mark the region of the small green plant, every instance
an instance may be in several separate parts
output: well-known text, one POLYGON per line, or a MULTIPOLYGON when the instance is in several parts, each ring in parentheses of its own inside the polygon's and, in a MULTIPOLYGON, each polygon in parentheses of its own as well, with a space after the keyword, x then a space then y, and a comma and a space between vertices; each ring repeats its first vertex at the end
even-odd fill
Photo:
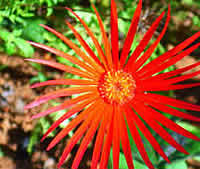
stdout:
POLYGON ((33 55, 34 51, 33 47, 24 40, 25 39, 20 38, 20 36, 22 33, 19 29, 19 31, 16 30, 12 32, 10 32, 3 28, 0 28, 0 40, 4 41, 3 42, 3 48, 4 48, 6 53, 10 55, 17 54, 19 54, 25 57, 31 57, 33 55))

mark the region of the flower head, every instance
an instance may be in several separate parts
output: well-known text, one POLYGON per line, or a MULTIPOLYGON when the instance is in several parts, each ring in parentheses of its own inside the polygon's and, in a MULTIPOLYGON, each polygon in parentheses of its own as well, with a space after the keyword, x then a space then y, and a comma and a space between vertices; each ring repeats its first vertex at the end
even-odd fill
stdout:
POLYGON ((200 121, 200 119, 173 108, 174 107, 196 111, 200 111, 200 106, 195 105, 161 95, 157 94, 156 91, 161 91, 174 90, 199 86, 200 83, 184 84, 176 84, 197 75, 200 71, 182 75, 180 74, 200 65, 199 62, 180 69, 158 74, 161 71, 174 64, 200 46, 200 43, 187 47, 200 36, 200 31, 177 46, 163 54, 149 63, 145 64, 156 48, 166 31, 170 18, 170 6, 168 9, 165 25, 156 40, 145 50, 154 33, 165 15, 165 11, 155 20, 139 44, 133 52, 130 49, 136 33, 142 7, 142 0, 140 0, 135 12, 122 49, 121 53, 119 52, 118 23, 116 5, 114 0, 111 0, 111 42, 107 36, 102 21, 95 7, 93 7, 97 17, 102 35, 102 39, 103 45, 101 46, 90 29, 82 19, 74 12, 71 9, 67 8, 81 23, 92 40, 98 53, 97 57, 90 47, 72 25, 66 21, 66 23, 82 46, 85 50, 81 49, 69 39, 53 29, 44 25, 40 25, 57 36, 76 52, 80 59, 58 50, 38 43, 29 42, 34 46, 44 49, 52 53, 67 59, 78 66, 80 68, 71 67, 67 65, 46 60, 34 59, 27 59, 27 60, 50 66, 55 68, 81 77, 81 79, 68 79, 50 80, 45 82, 34 84, 32 88, 50 85, 73 85, 73 86, 52 92, 40 97, 24 108, 32 108, 55 98, 70 96, 74 94, 79 94, 77 97, 70 99, 59 105, 34 115, 33 118, 38 118, 63 109, 68 109, 66 113, 52 125, 44 135, 43 140, 63 121, 75 114, 78 114, 67 126, 58 133, 49 145, 47 150, 51 149, 73 129, 79 126, 69 141, 64 150, 59 162, 58 167, 60 167, 76 143, 82 138, 80 146, 77 152, 72 165, 72 169, 77 169, 89 143, 95 137, 95 141, 91 165, 91 169, 97 169, 98 162, 101 169, 107 168, 111 146, 113 150, 113 165, 114 169, 119 169, 119 164, 120 142, 122 147, 129 169, 134 169, 130 144, 127 131, 128 128, 144 161, 149 168, 154 168, 148 156, 143 144, 139 130, 140 130, 152 146, 165 160, 169 162, 168 158, 156 140, 148 129, 147 125, 153 129, 159 136, 179 151, 187 154, 187 151, 161 126, 164 126, 186 137, 199 140, 198 138, 169 119, 160 112, 163 112, 171 115, 189 120, 200 121))

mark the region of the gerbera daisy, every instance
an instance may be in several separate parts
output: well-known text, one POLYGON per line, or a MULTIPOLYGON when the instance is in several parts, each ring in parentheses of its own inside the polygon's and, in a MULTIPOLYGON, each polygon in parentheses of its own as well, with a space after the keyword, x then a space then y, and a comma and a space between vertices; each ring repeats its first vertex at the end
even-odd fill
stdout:
POLYGON ((200 36, 200 31, 177 46, 163 54, 149 63, 145 64, 156 48, 166 31, 170 18, 170 6, 166 15, 166 21, 161 32, 155 41, 151 44, 147 50, 145 49, 166 13, 164 12, 155 20, 139 44, 133 52, 130 49, 136 33, 142 7, 142 0, 140 0, 135 12, 121 52, 119 52, 118 23, 117 11, 115 1, 111 0, 111 42, 107 36, 101 18, 95 7, 93 6, 101 30, 103 46, 101 46, 91 30, 81 18, 74 12, 71 9, 67 8, 81 23, 92 40, 97 51, 97 55, 92 51, 90 47, 82 37, 70 23, 65 21, 85 51, 81 49, 69 39, 53 29, 44 25, 40 25, 54 34, 62 40, 71 48, 75 51, 79 58, 73 56, 53 48, 38 43, 30 42, 33 46, 41 48, 66 59, 77 65, 79 68, 72 67, 59 63, 47 60, 35 59, 26 59, 26 60, 46 65, 81 77, 83 79, 68 79, 50 80, 45 82, 34 84, 32 88, 50 85, 73 85, 73 86, 52 92, 40 97, 25 107, 27 109, 35 107, 52 99, 80 94, 79 95, 59 105, 37 114, 32 118, 38 118, 63 109, 68 109, 66 113, 52 125, 44 135, 43 140, 56 128, 65 120, 77 114, 71 122, 55 136, 47 148, 48 151, 53 147, 71 131, 78 126, 78 128, 68 142, 58 164, 58 168, 62 165, 68 155, 78 141, 82 138, 80 146, 77 152, 72 165, 71 169, 77 169, 89 143, 95 136, 95 141, 91 165, 91 169, 96 169, 98 165, 100 169, 107 169, 110 152, 112 146, 113 158, 113 169, 119 169, 119 163, 120 144, 121 144, 129 169, 134 168, 130 144, 127 129, 129 129, 135 143, 146 165, 150 168, 154 168, 147 154, 139 131, 141 131, 152 146, 165 160, 169 162, 168 158, 148 128, 152 128, 158 135, 175 148, 181 152, 187 154, 187 151, 162 127, 164 126, 179 134, 192 139, 199 140, 198 138, 166 117, 161 112, 189 120, 200 121, 200 119, 173 108, 174 107, 187 110, 200 111, 200 106, 199 106, 157 94, 156 91, 161 91, 174 90, 199 86, 200 83, 184 84, 176 84, 197 75, 200 71, 182 75, 180 74, 200 65, 200 62, 185 67, 178 70, 157 74, 172 65, 199 47, 200 43, 187 47, 200 36))

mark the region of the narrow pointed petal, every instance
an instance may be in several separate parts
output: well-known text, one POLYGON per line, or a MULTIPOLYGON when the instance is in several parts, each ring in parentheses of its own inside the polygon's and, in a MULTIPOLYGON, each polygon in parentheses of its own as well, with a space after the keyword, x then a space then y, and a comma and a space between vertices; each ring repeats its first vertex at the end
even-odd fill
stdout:
POLYGON ((38 83, 33 84, 31 87, 32 88, 36 88, 45 86, 54 85, 96 85, 99 83, 90 80, 80 79, 58 79, 54 80, 49 80, 44 82, 38 83))
MULTIPOLYGON (((58 56, 62 57, 66 59, 72 63, 77 65, 91 73, 92 71, 92 73, 96 72, 94 71, 96 68, 93 69, 86 64, 82 61, 75 57, 70 55, 67 53, 61 51, 57 49, 53 48, 50 47, 39 43, 31 42, 29 41, 30 44, 36 47, 43 49, 52 53, 58 56)), ((85 56, 85 54, 80 52, 80 51, 79 47, 77 50, 79 50, 79 51, 78 55, 83 58, 88 56, 85 56)), ((85 60, 87 61, 86 58, 85 60)), ((90 63, 89 61, 88 63, 90 63)))
POLYGON ((103 23, 99 14, 97 10, 93 4, 92 5, 92 6, 96 14, 98 20, 102 35, 104 48, 105 49, 105 53, 107 58, 108 64, 110 69, 112 69, 113 65, 112 61, 111 46, 110 42, 109 41, 104 28, 103 23))
MULTIPOLYGON (((58 168, 60 168, 63 163, 70 152, 78 141, 83 135, 86 131, 88 127, 97 116, 96 113, 98 111, 99 105, 100 105, 102 104, 98 104, 98 106, 96 106, 94 110, 89 113, 87 119, 85 119, 85 120, 77 130, 69 141, 62 154, 58 164, 58 168)), ((54 141, 57 142, 56 137, 58 136, 56 136, 52 142, 50 144, 47 149, 49 150, 53 145, 54 147, 54 141)), ((63 137, 62 134, 61 137, 63 137)))
POLYGON ((110 123, 107 125, 109 125, 108 128, 107 137, 106 135, 105 141, 104 143, 102 152, 101 157, 100 164, 100 168, 105 169, 103 168, 107 168, 108 161, 109 159, 110 151, 112 143, 113 131, 113 125, 114 117, 113 119, 114 115, 112 111, 112 117, 110 123))
POLYGON ((120 126, 119 124, 120 130, 119 135, 120 133, 120 138, 122 146, 123 151, 126 159, 127 164, 129 169, 134 169, 133 160, 130 144, 129 138, 128 135, 125 121, 124 116, 124 114, 122 112, 125 110, 121 109, 120 114, 121 117, 119 118, 120 126))
POLYGON ((137 7, 134 13, 133 19, 132 19, 130 27, 126 36, 126 37, 123 47, 120 57, 121 68, 122 67, 123 67, 126 62, 128 55, 130 51, 131 46, 133 42, 137 29, 137 28, 139 21, 141 13, 142 7, 142 0, 139 0, 138 6, 137 7))
POLYGON ((106 128, 110 125, 107 124, 110 124, 113 110, 112 107, 112 106, 107 105, 106 113, 103 116, 99 131, 98 132, 95 143, 92 157, 91 165, 91 169, 96 168, 97 168, 97 165, 100 158, 100 155, 102 151, 102 147, 104 139, 104 136, 106 132, 106 128))
POLYGON ((144 106, 148 109, 146 110, 150 110, 147 112, 153 117, 151 118, 158 122, 175 132, 185 137, 191 138, 191 139, 195 140, 200 141, 200 138, 199 138, 186 130, 180 126, 178 125, 174 122, 163 115, 157 111, 156 111, 151 108, 147 106, 144 106))
POLYGON ((196 83, 181 85, 171 85, 165 84, 163 83, 168 83, 164 81, 162 82, 160 83, 162 84, 152 86, 142 87, 141 86, 140 90, 147 91, 162 91, 177 90, 189 88, 196 87, 200 86, 200 83, 196 83))
POLYGON ((187 39, 183 42, 172 49, 166 52, 146 65, 136 73, 139 75, 140 73, 141 75, 146 72, 147 72, 151 69, 156 65, 160 65, 162 63, 166 60, 170 59, 173 56, 180 52, 188 46, 198 38, 200 37, 200 32, 198 32, 192 36, 191 37, 187 39))
POLYGON ((77 97, 73 99, 68 100, 61 104, 57 106, 55 106, 43 112, 41 112, 37 114, 32 116, 32 119, 43 117, 47 115, 55 112, 58 111, 69 108, 70 107, 79 102, 83 102, 87 99, 89 99, 89 102, 91 102, 91 99, 88 98, 94 97, 94 94, 89 93, 89 94, 82 95, 77 97))
MULTIPOLYGON (((45 25, 41 24, 40 24, 42 27, 56 35, 58 37, 66 43, 70 48, 74 50, 76 54, 82 58, 86 63, 91 63, 90 60, 86 54, 76 45, 69 39, 60 33, 53 29, 45 25)), ((78 65, 85 69, 86 70, 95 74, 96 73, 95 68, 96 67, 90 67, 91 65, 89 66, 83 62, 74 57, 71 56, 65 53, 65 55, 68 59, 69 60, 74 62, 78 65)))
POLYGON ((200 74, 200 71, 196 71, 196 72, 191 73, 177 77, 166 80, 165 79, 165 83, 170 85, 171 84, 172 84, 184 81, 185 80, 187 80, 200 74))
POLYGON ((64 22, 67 24, 67 25, 72 31, 74 35, 80 43, 81 45, 86 51, 89 55, 90 56, 91 56, 94 61, 94 62, 91 60, 90 64, 97 68, 97 71, 100 72, 104 72, 104 68, 102 64, 98 58, 94 53, 87 43, 86 42, 82 37, 71 24, 67 21, 64 22))
POLYGON ((114 123, 113 137, 112 139, 113 141, 112 145, 113 143, 112 149, 113 147, 113 169, 119 169, 119 160, 120 144, 119 128, 119 119, 120 121, 119 117, 120 119, 119 115, 120 111, 119 113, 119 109, 115 104, 114 109, 114 113, 113 111, 114 117, 114 123))
POLYGON ((146 78, 148 79, 141 80, 141 85, 142 83, 145 84, 152 84, 154 82, 155 84, 156 80, 158 83, 159 81, 167 79, 177 75, 180 75, 182 73, 187 72, 187 71, 192 69, 200 65, 200 62, 196 62, 198 63, 195 63, 191 65, 178 69, 172 71, 159 74, 152 77, 146 78))
POLYGON ((113 66, 117 69, 118 69, 119 63, 119 38, 118 23, 117 8, 114 0, 111 0, 111 12, 110 16, 111 28, 111 40, 112 50, 113 66))
MULTIPOLYGON (((133 139, 139 152, 141 155, 141 156, 145 163, 148 167, 150 169, 154 169, 153 165, 149 159, 149 158, 146 151, 142 140, 137 128, 136 129, 136 125, 134 123, 130 123, 130 120, 127 120, 130 131, 133 139)), ((129 118, 128 116, 127 118, 129 118)))
POLYGON ((141 79, 144 79, 149 77, 156 73, 157 73, 167 68, 172 65, 173 65, 177 62, 183 58, 188 55, 200 46, 200 43, 199 43, 195 45, 194 45, 191 47, 187 49, 179 54, 178 54, 172 58, 168 60, 160 65, 155 67, 155 65, 152 69, 140 76, 141 79))
POLYGON ((82 159, 85 152, 89 143, 91 142, 92 138, 93 138, 96 131, 100 122, 102 116, 102 112, 105 111, 104 109, 104 105, 102 105, 103 107, 99 107, 101 108, 96 111, 96 116, 89 128, 86 134, 81 142, 81 144, 77 152, 72 165, 72 169, 77 169, 80 163, 81 159, 82 159))
POLYGON ((62 116, 52 124, 48 130, 46 131, 41 140, 41 141, 45 141, 43 140, 55 129, 65 120, 69 118, 73 115, 79 112, 84 109, 87 105, 89 105, 88 108, 87 108, 82 112, 74 119, 70 122, 68 129, 65 129, 65 131, 67 134, 69 129, 69 131, 71 130, 75 127, 73 127, 74 125, 77 126, 81 121, 82 123, 83 117, 87 117, 87 116, 92 109, 94 109, 94 105, 96 105, 95 102, 89 101, 91 102, 87 102, 80 104, 75 105, 62 116))
POLYGON ((156 40, 145 52, 139 59, 140 60, 136 61, 135 66, 134 64, 132 68, 131 66, 131 71, 134 72, 142 66, 148 59, 152 54, 159 43, 163 37, 167 29, 168 23, 169 25, 170 17, 170 10, 171 12, 170 5, 168 9, 167 18, 165 24, 162 31, 156 40))
POLYGON ((130 59, 128 61, 126 66, 124 67, 129 70, 129 69, 138 58, 140 56, 141 52, 143 52, 145 48, 149 42, 160 23, 165 13, 166 12, 162 12, 161 14, 152 25, 146 33, 143 38, 139 44, 136 48, 135 50, 130 57, 130 59))
POLYGON ((78 94, 86 92, 89 92, 93 90, 93 91, 96 90, 96 87, 95 87, 89 86, 91 87, 74 87, 62 89, 55 91, 40 97, 34 101, 25 106, 24 109, 29 109, 35 107, 52 99, 54 99, 59 97, 63 97, 70 96, 74 94, 78 94))
POLYGON ((143 103, 139 102, 136 102, 135 100, 135 104, 133 106, 136 111, 154 131, 162 138, 171 145, 179 151, 185 154, 188 154, 188 152, 178 143, 174 139, 166 130, 155 121, 152 118, 152 114, 151 117, 148 113, 148 110, 145 108, 143 103))
POLYGON ((166 105, 174 106, 175 107, 185 109, 187 110, 200 111, 200 106, 189 103, 175 99, 165 96, 152 93, 148 93, 142 96, 153 98, 151 99, 155 100, 160 103, 166 105))
POLYGON ((129 126, 133 125, 134 124, 138 126, 138 127, 145 137, 149 142, 155 150, 155 151, 159 153, 163 158, 164 159, 169 163, 170 162, 168 158, 157 141, 148 129, 141 120, 130 107, 126 106, 125 108, 126 112, 125 110, 126 116, 129 118, 126 118, 129 126))
POLYGON ((25 60, 38 63, 50 66, 51 67, 55 68, 62 71, 66 71, 67 70, 67 66, 60 63, 50 61, 46 60, 36 59, 25 59, 25 60))
POLYGON ((157 123, 152 120, 149 120, 148 118, 148 122, 146 118, 146 121, 151 127, 152 127, 155 132, 156 132, 167 142, 179 151, 185 154, 190 154, 178 143, 177 143, 175 139, 161 126, 157 123))
POLYGON ((105 68, 107 68, 107 61, 102 49, 98 41, 95 37, 91 30, 90 29, 84 21, 74 12, 69 8, 65 8, 72 13, 81 23, 84 27, 88 34, 91 38, 97 50, 98 54, 101 59, 101 61, 102 61, 105 68))
POLYGON ((38 63, 52 67, 57 69, 60 70, 76 75, 84 78, 96 80, 98 79, 94 76, 89 74, 89 73, 79 69, 69 66, 65 65, 55 62, 46 60, 36 59, 25 59, 25 60, 33 62, 38 63))
POLYGON ((167 106, 161 103, 157 102, 157 100, 155 100, 149 97, 143 97, 142 99, 143 101, 148 103, 151 106, 163 112, 174 116, 177 117, 189 120, 200 122, 200 118, 198 117, 193 116, 184 112, 182 112, 180 111, 167 106))

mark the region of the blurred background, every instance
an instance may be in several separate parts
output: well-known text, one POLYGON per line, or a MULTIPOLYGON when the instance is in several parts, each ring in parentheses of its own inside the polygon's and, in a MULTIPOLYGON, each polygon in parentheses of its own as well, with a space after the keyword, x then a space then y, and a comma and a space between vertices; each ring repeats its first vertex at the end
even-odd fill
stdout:
MULTIPOLYGON (((73 24, 90 46, 95 50, 91 40, 85 32, 81 24, 74 19, 70 13, 63 8, 66 6, 72 8, 85 21, 95 34, 101 43, 100 29, 90 3, 94 3, 102 17, 107 32, 109 35, 110 19, 110 0, 8 0, 0 0, 0 169, 56 169, 56 164, 69 137, 70 138, 73 132, 48 153, 45 149, 53 136, 67 124, 71 119, 67 120, 42 143, 40 143, 41 137, 54 121, 60 117, 65 111, 56 112, 47 117, 36 120, 31 120, 30 117, 37 112, 43 111, 50 106, 54 106, 62 102, 64 98, 51 101, 47 104, 41 106, 30 111, 24 111, 23 107, 38 96, 47 92, 54 90, 59 87, 44 87, 36 89, 31 89, 30 85, 37 82, 42 82, 51 79, 68 78, 73 76, 54 69, 48 68, 35 63, 29 63, 23 58, 41 58, 49 60, 53 60, 73 66, 71 63, 62 58, 53 55, 43 50, 34 48, 26 42, 28 40, 45 44, 76 56, 74 52, 60 40, 52 34, 43 29, 39 24, 46 24, 62 33, 80 46, 73 34, 65 24, 65 20, 73 24)), ((143 0, 143 7, 142 16, 139 24, 137 37, 131 49, 133 51, 139 41, 155 19, 163 10, 167 10, 167 7, 170 2, 172 9, 172 17, 166 34, 156 50, 150 59, 152 60, 200 30, 200 1, 194 0, 143 0)), ((172 132, 175 139, 186 148, 190 155, 184 155, 178 152, 155 135, 172 162, 171 164, 166 164, 144 139, 145 145, 150 155, 150 158, 157 169, 200 169, 200 142, 196 142, 182 137, 172 132)), ((120 46, 122 46, 137 4, 137 0, 116 0, 119 18, 120 42, 120 46)), ((167 95, 200 105, 200 87, 190 89, 165 93, 167 95)), ((200 53, 200 49, 196 49, 198 50, 164 71, 168 71, 188 65, 199 61, 200 53)), ((196 135, 200 136, 200 124, 173 118, 177 123, 196 135)), ((136 169, 147 169, 138 153, 133 141, 131 139, 132 150, 136 169)), ((91 156, 92 156, 93 143, 91 143, 84 157, 80 166, 81 169, 89 169, 91 156)), ((78 144, 71 153, 62 169, 70 169, 74 155, 78 147, 78 144)), ((127 169, 126 163, 123 154, 120 154, 120 169, 127 169)), ((158 36, 161 29, 164 24, 165 18, 155 34, 154 39, 158 36)), ((200 82, 200 76, 197 76, 189 81, 200 82)), ((112 161, 110 160, 108 169, 112 169, 112 161)), ((200 117, 199 113, 187 112, 200 117)), ((200 42, 199 38, 194 44, 200 42)))

